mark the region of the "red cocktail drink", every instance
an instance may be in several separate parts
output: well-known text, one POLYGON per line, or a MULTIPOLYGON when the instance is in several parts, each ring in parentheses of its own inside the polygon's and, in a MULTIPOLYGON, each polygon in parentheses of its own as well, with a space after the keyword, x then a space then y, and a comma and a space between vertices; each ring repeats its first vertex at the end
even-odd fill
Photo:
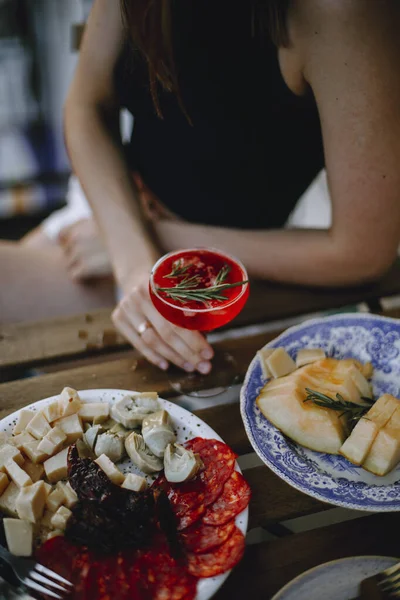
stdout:
POLYGON ((249 286, 246 269, 238 260, 217 250, 205 248, 195 248, 172 252, 162 257, 153 267, 149 284, 150 294, 155 307, 167 320, 183 328, 201 331, 211 331, 226 324, 239 314, 248 299, 249 293, 249 286))

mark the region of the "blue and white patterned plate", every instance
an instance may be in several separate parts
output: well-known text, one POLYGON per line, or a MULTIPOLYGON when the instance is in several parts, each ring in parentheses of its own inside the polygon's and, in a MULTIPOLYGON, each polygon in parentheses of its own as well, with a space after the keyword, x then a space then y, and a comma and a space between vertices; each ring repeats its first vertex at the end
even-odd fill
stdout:
MULTIPOLYGON (((254 402, 266 381, 263 377, 260 363, 257 355, 250 364, 241 390, 240 409, 246 432, 255 451, 264 463, 274 472, 293 487, 321 501, 350 509, 379 512, 400 510, 400 465, 385 477, 379 477, 351 464, 342 456, 319 453, 305 448, 290 440, 265 418, 254 402)), ((366 314, 350 313, 309 320, 289 329, 267 345, 271 347, 284 347, 293 358, 301 348, 323 348, 328 355, 335 358, 354 358, 364 362, 372 361, 374 369, 372 381, 374 396, 389 393, 400 398, 400 320, 366 314)))

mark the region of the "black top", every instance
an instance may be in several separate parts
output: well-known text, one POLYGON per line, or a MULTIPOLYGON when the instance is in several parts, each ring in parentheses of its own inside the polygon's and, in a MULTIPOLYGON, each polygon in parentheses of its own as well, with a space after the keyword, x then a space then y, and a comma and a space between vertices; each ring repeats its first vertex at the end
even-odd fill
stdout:
POLYGON ((145 66, 125 53, 116 70, 116 84, 121 104, 127 108, 135 118, 133 134, 128 149, 128 157, 131 167, 138 170, 147 184, 168 208, 182 217, 193 222, 244 228, 278 228, 282 226, 301 195, 324 164, 319 118, 312 95, 297 97, 287 88, 280 71, 276 49, 269 40, 252 35, 251 18, 251 2, 247 0, 176 0, 173 18, 175 57, 183 102, 193 124, 189 124, 173 94, 160 90, 160 103, 164 119, 157 117, 149 92, 148 77, 145 66))

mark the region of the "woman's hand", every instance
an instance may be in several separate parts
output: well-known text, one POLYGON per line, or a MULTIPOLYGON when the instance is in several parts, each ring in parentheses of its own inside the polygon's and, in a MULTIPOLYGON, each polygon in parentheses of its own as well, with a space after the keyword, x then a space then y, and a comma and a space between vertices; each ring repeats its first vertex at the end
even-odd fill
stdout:
POLYGON ((95 278, 102 278, 111 276, 113 272, 111 263, 106 249, 100 235, 96 224, 93 219, 83 219, 63 229, 59 236, 59 241, 66 258, 68 272, 73 280, 78 281, 82 281, 95 278))
POLYGON ((136 278, 133 284, 124 286, 127 290, 112 315, 113 323, 122 335, 150 362, 162 369, 167 370, 170 362, 188 372, 196 371, 206 375, 211 369, 210 359, 214 356, 212 348, 200 332, 183 329, 172 324, 163 317, 156 309, 151 300, 148 288, 149 276, 148 273, 136 278))

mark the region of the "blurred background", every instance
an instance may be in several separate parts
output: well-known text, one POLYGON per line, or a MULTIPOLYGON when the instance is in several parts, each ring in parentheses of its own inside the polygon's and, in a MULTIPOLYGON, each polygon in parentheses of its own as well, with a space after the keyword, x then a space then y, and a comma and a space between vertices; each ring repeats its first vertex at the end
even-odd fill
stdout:
POLYGON ((92 0, 0 0, 0 239, 18 239, 58 208, 64 206, 70 167, 63 140, 63 104, 77 61, 80 33, 90 11, 92 0))

